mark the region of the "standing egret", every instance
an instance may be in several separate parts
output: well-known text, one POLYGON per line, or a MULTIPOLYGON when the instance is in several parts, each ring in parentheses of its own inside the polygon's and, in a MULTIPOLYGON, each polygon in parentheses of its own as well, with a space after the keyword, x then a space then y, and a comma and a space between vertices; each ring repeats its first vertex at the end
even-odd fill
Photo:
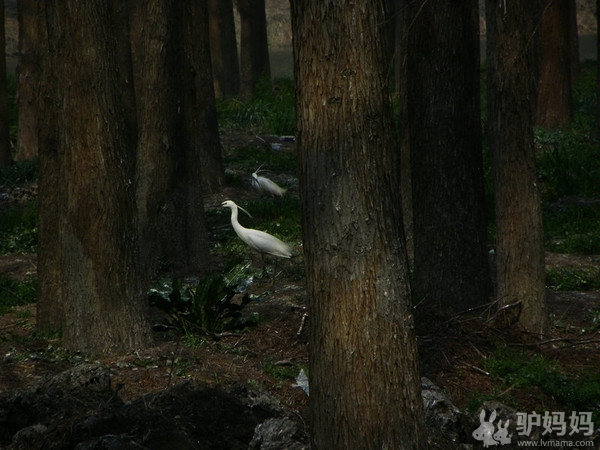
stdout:
POLYGON ((263 231, 254 229, 249 229, 242 226, 238 220, 238 208, 245 212, 249 217, 253 217, 244 209, 231 200, 223 201, 221 207, 231 208, 231 224, 238 237, 254 250, 261 254, 263 261, 263 271, 264 269, 264 255, 268 255, 283 258, 291 258, 292 254, 290 246, 279 239, 263 231))
POLYGON ((260 171, 260 166, 252 175, 252 186, 259 191, 264 192, 272 196, 283 197, 287 190, 287 189, 281 187, 271 180, 265 177, 259 175, 260 171))

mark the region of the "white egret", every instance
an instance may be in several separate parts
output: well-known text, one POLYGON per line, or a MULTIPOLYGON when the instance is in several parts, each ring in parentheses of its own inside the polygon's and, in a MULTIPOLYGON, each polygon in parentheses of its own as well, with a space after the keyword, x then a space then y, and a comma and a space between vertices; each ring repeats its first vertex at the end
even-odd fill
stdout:
POLYGON ((288 189, 281 187, 274 182, 268 178, 259 175, 260 171, 260 166, 252 175, 252 186, 259 191, 264 192, 272 196, 283 197, 288 189))
POLYGON ((254 229, 249 229, 242 226, 238 220, 238 208, 245 212, 248 216, 252 217, 247 211, 230 200, 222 202, 222 207, 231 208, 231 224, 238 237, 254 250, 261 254, 261 256, 268 255, 283 258, 291 258, 292 255, 291 248, 288 244, 273 236, 263 231, 254 229))

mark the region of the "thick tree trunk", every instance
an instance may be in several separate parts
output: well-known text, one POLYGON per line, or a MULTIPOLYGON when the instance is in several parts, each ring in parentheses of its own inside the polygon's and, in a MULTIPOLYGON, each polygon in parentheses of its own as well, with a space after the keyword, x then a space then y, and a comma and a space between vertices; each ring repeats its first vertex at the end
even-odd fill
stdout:
POLYGON ((573 112, 571 88, 570 25, 569 18, 570 0, 543 0, 539 42, 540 49, 539 58, 539 76, 536 115, 536 123, 544 127, 553 128, 567 125, 572 120, 573 112))
POLYGON ((310 331, 311 442, 314 449, 392 448, 412 449, 424 446, 422 431, 423 416, 406 253, 403 237, 401 205, 397 190, 399 183, 399 160, 395 147, 387 69, 389 53, 385 52, 384 0, 371 0, 358 6, 351 1, 328 3, 317 0, 298 0, 292 2, 298 125, 298 137, 305 259, 311 324, 310 331))
POLYGON ((540 334, 544 332, 546 318, 544 277, 545 271, 541 202, 538 188, 533 130, 536 100, 535 83, 536 79, 535 62, 535 26, 537 6, 535 1, 511 2, 507 4, 490 0, 486 2, 488 85, 488 137, 492 160, 495 196, 495 211, 497 234, 497 295, 500 306, 509 306, 504 310, 507 320, 532 333, 540 334))
POLYGON ((216 98, 230 98, 239 94, 240 88, 240 74, 234 18, 233 7, 233 2, 230 0, 208 0, 209 16, 209 27, 212 67, 213 73, 215 94, 216 98))
POLYGON ((487 261, 487 235, 481 131, 478 3, 474 0, 453 4, 440 0, 424 0, 410 4, 411 25, 408 38, 408 60, 407 87, 414 228, 414 291, 420 302, 419 308, 429 317, 433 313, 445 316, 486 303, 491 292, 490 272, 487 261))
POLYGON ((265 7, 265 0, 239 0, 236 2, 240 18, 240 95, 246 102, 252 98, 256 84, 261 81, 270 83, 271 72, 268 48, 266 16, 265 7))
POLYGON ((130 67, 121 65, 129 47, 127 36, 127 24, 122 3, 101 1, 46 3, 49 51, 44 57, 45 73, 52 76, 45 80, 43 94, 54 115, 45 118, 44 131, 40 149, 41 166, 56 170, 57 177, 45 175, 41 188, 51 190, 40 197, 40 224, 49 219, 49 226, 40 227, 40 252, 55 249, 57 266, 53 271, 39 271, 40 282, 51 288, 47 291, 41 289, 37 316, 42 320, 58 304, 62 317, 54 324, 62 327, 64 346, 69 349, 99 354, 129 351, 148 345, 152 339, 146 315, 147 301, 142 282, 139 260, 134 185, 135 130, 131 108, 132 90, 130 67), (60 296, 51 298, 44 297, 53 290, 60 296), (57 240, 55 245, 43 245, 50 240, 57 240))

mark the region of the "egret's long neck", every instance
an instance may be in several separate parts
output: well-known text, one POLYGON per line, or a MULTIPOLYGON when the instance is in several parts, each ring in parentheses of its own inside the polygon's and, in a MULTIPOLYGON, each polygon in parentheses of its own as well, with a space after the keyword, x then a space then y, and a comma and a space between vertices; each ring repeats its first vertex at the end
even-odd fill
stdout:
POLYGON ((239 235, 241 231, 245 230, 245 228, 239 223, 238 218, 238 210, 237 206, 232 208, 231 218, 232 228, 233 226, 235 232, 239 235))

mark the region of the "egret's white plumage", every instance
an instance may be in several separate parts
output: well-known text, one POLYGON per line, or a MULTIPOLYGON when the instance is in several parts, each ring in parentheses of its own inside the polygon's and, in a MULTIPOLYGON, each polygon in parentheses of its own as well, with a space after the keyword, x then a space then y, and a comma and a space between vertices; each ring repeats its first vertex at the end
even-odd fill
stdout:
POLYGON ((260 171, 260 166, 252 175, 252 185, 255 189, 273 196, 283 197, 288 189, 281 187, 274 182, 268 178, 259 175, 260 171))
POLYGON ((231 209, 231 223, 234 230, 240 239, 246 243, 249 247, 262 254, 285 258, 289 258, 292 256, 291 247, 279 239, 263 231, 254 229, 249 229, 242 226, 238 220, 238 208, 242 210, 251 217, 249 213, 244 209, 231 200, 227 200, 222 203, 222 207, 226 207, 231 209))

